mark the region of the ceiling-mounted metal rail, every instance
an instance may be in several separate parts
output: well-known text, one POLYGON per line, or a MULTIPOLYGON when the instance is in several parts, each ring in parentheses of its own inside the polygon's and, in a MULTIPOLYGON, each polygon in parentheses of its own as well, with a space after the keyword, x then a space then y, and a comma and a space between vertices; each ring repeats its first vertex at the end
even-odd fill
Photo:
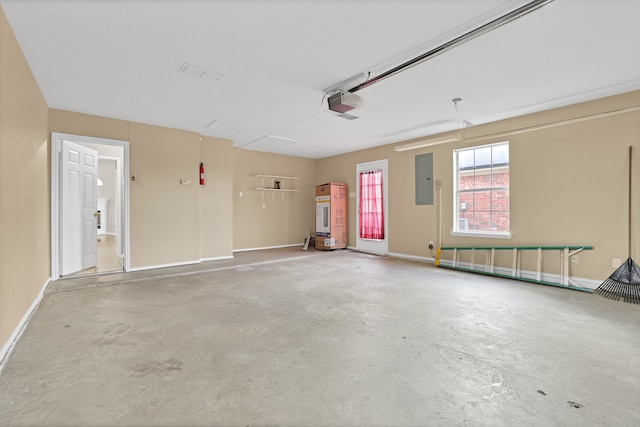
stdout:
POLYGON ((372 78, 348 90, 348 92, 354 93, 412 67, 435 57, 452 49, 476 38, 492 30, 524 15, 544 6, 555 0, 536 0, 528 3, 487 23, 468 32, 454 39, 428 51, 372 78))

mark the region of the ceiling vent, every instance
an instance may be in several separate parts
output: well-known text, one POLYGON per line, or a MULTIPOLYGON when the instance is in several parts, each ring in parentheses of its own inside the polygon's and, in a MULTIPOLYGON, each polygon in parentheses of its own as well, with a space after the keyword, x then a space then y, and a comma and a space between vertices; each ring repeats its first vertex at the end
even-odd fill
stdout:
POLYGON ((219 119, 215 119, 204 126, 207 128, 230 133, 236 133, 244 130, 247 126, 241 123, 224 121, 219 119))
POLYGON ((349 92, 344 92, 340 91, 328 97, 328 101, 329 109, 336 112, 341 113, 345 113, 355 108, 359 105, 360 101, 360 97, 349 92))
POLYGON ((181 67, 178 70, 178 72, 194 77, 199 78, 206 80, 212 81, 216 81, 220 80, 223 76, 222 74, 199 67, 187 63, 183 63, 181 67))

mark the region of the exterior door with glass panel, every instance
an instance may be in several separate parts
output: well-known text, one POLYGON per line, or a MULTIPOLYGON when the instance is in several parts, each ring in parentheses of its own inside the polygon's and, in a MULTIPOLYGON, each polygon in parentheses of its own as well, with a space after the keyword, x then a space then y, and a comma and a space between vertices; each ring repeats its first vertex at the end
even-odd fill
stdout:
POLYGON ((356 168, 356 200, 357 212, 356 216, 357 250, 369 253, 384 255, 388 253, 388 217, 387 213, 388 199, 388 160, 383 160, 359 164, 356 168))

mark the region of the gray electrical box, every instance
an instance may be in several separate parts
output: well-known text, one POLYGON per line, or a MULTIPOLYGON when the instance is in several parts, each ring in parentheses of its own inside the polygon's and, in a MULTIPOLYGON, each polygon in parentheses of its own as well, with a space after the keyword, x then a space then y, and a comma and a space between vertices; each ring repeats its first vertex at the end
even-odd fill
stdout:
POLYGON ((415 179, 416 205, 433 205, 433 191, 434 187, 433 176, 433 153, 428 153, 415 156, 415 179))

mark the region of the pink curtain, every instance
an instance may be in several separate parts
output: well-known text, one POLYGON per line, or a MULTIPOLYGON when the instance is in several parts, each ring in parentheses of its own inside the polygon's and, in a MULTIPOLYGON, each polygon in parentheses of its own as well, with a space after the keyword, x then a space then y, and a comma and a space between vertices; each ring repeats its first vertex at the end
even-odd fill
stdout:
POLYGON ((384 239, 384 219, 383 196, 383 177, 382 170, 377 170, 373 171, 360 172, 360 237, 366 239, 384 239))

